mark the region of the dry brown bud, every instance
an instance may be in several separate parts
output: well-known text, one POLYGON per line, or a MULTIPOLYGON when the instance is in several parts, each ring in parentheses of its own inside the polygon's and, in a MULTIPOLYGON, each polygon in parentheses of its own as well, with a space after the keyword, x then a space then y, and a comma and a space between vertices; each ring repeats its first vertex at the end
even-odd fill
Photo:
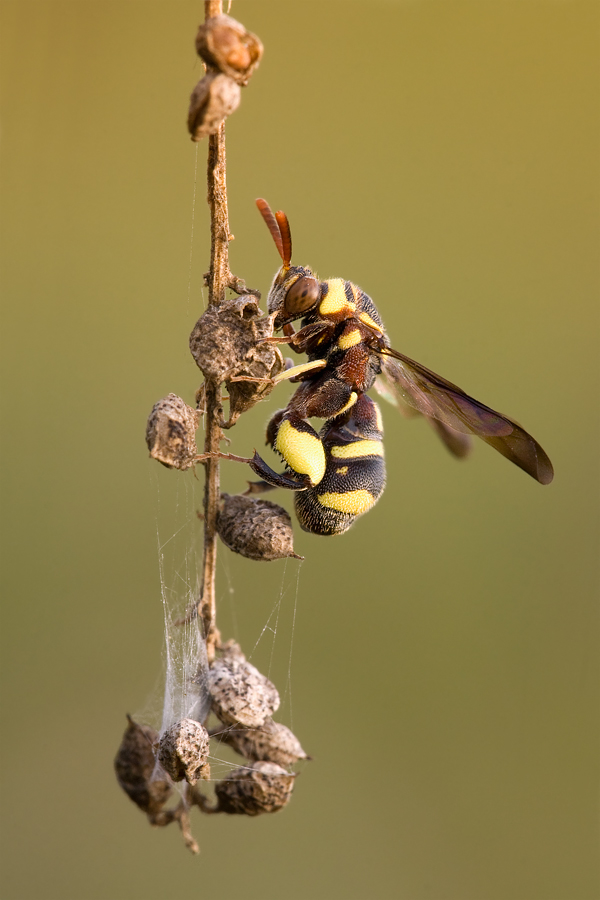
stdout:
POLYGON ((200 778, 208 779, 210 775, 210 770, 208 762, 209 744, 208 732, 198 721, 187 718, 176 723, 164 732, 159 742, 158 759, 170 776, 176 781, 186 780, 190 785, 195 785, 200 778))
POLYGON ((213 736, 232 747, 239 754, 252 761, 269 761, 284 767, 292 766, 299 760, 308 758, 300 743, 291 730, 284 725, 267 719, 262 726, 255 728, 247 728, 235 727, 227 728, 213 736))
POLYGON ((293 535, 291 519, 286 510, 272 502, 247 496, 222 494, 217 523, 217 530, 224 544, 234 552, 252 560, 267 561, 291 557, 301 559, 293 550, 293 535))
POLYGON ((188 127, 192 141, 197 142, 208 136, 217 132, 222 122, 238 107, 240 100, 240 86, 228 76, 220 73, 209 72, 196 86, 190 97, 190 104, 188 116, 188 127))
POLYGON ((224 724, 240 724, 251 727, 261 726, 268 717, 279 707, 280 701, 279 695, 274 685, 253 666, 247 662, 237 643, 231 641, 225 646, 222 658, 214 661, 208 673, 208 685, 212 698, 212 711, 224 724))
POLYGON ((271 317, 263 317, 256 297, 250 293, 227 300, 218 306, 210 306, 196 324, 190 336, 190 350, 195 361, 205 376, 226 383, 229 393, 229 419, 227 426, 233 425, 239 416, 265 397, 273 390, 274 384, 269 380, 284 370, 283 357, 277 346, 263 341, 273 335, 273 321, 271 317), (237 377, 258 379, 258 381, 232 381, 237 377))
POLYGON ((207 65, 211 66, 228 75, 241 85, 246 85, 252 73, 257 66, 263 53, 263 45, 257 36, 247 31, 242 24, 227 15, 220 15, 210 18, 200 26, 196 39, 196 50, 207 65))
POLYGON ((154 749, 160 735, 151 727, 137 724, 128 716, 128 724, 114 762, 117 779, 122 788, 141 810, 150 815, 158 813, 167 801, 172 792, 172 785, 163 769, 157 765, 154 749))
POLYGON ((234 769, 227 778, 217 783, 215 789, 218 802, 218 811, 227 813, 254 816, 264 813, 273 813, 287 805, 291 796, 296 775, 271 762, 257 762, 251 767, 234 769))
POLYGON ((148 419, 146 431, 146 440, 151 456, 167 467, 183 470, 193 466, 198 453, 194 436, 199 424, 199 412, 189 407, 177 394, 171 393, 155 404, 148 419))

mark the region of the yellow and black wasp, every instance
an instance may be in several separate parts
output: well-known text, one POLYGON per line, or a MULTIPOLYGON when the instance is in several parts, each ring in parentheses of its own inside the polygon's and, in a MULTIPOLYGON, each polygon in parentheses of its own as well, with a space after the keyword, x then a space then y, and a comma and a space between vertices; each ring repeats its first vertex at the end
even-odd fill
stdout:
POLYGON ((352 282, 341 279, 319 280, 309 267, 291 265, 292 245, 289 222, 283 211, 273 214, 267 202, 260 198, 256 203, 281 256, 282 266, 274 278, 268 297, 268 309, 274 320, 274 329, 284 333, 269 340, 285 344, 308 357, 308 363, 293 368, 286 374, 299 385, 286 407, 275 414, 267 426, 267 441, 286 463, 286 473, 278 474, 256 453, 250 467, 269 485, 295 490, 295 510, 303 530, 325 535, 343 533, 380 498, 385 485, 382 419, 378 406, 366 393, 374 386, 398 404, 426 417, 452 454, 462 458, 470 451, 470 436, 475 434, 542 484, 551 483, 553 467, 542 447, 518 423, 480 403, 453 384, 392 348, 377 309, 371 298, 352 282), (307 420, 313 417, 327 420, 318 434, 307 420), (302 319, 298 332, 291 323, 302 319))

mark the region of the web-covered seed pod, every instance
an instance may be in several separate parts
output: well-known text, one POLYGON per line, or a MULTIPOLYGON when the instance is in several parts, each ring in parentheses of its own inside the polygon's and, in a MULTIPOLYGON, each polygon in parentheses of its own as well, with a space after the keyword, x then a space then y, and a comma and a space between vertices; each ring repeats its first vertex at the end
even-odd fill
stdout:
POLYGON ((260 726, 279 708, 280 700, 276 687, 252 665, 248 663, 238 644, 232 641, 226 646, 222 657, 214 661, 208 672, 208 685, 212 698, 212 711, 224 724, 239 724, 250 727, 260 726))
POLYGON ((256 762, 253 766, 234 769, 227 778, 216 784, 215 791, 218 801, 217 811, 233 814, 241 814, 251 816, 275 812, 286 806, 290 799, 296 775, 288 772, 277 764, 269 762, 256 762))
POLYGON ((183 399, 174 393, 170 393, 155 404, 148 419, 146 431, 146 442, 151 456, 166 467, 184 470, 194 465, 198 454, 195 437, 199 422, 199 412, 187 405, 183 399))
POLYGON ((209 735, 205 728, 198 722, 188 718, 177 722, 164 732, 160 739, 158 751, 158 757, 159 761, 169 775, 176 781, 186 780, 189 784, 193 785, 197 783, 199 779, 207 779, 211 776, 208 762, 209 744, 209 735))
POLYGON ((294 552, 291 519, 286 510, 271 501, 240 495, 222 494, 217 523, 217 530, 224 544, 233 551, 249 559, 260 561, 270 561, 289 557, 303 559, 294 552))
POLYGON ((280 723, 267 719, 261 726, 255 728, 229 727, 212 736, 231 747, 246 759, 254 761, 269 761, 284 767, 290 767, 300 760, 309 758, 297 738, 290 729, 280 723))
POLYGON ((136 805, 144 812, 152 816, 160 811, 172 793, 172 785, 167 775, 161 767, 156 765, 155 747, 159 739, 158 733, 150 726, 138 724, 128 715, 128 724, 114 762, 117 779, 122 788, 136 805))

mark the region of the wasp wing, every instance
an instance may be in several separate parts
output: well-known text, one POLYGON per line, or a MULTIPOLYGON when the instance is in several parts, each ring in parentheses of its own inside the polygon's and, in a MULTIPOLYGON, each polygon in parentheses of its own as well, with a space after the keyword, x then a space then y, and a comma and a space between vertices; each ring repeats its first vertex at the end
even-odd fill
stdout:
MULTIPOLYGON (((469 434, 459 432, 438 419, 423 413, 425 418, 448 449, 456 458, 464 458, 470 453, 472 442, 469 434)), ((422 414, 415 406, 409 406, 394 383, 388 384, 387 380, 380 375, 376 379, 374 385, 375 389, 383 398, 397 409, 406 418, 413 418, 422 414)), ((386 365, 393 366, 392 362, 384 358, 382 362, 382 370, 386 375, 386 365)))
POLYGON ((468 395, 458 387, 415 361, 390 348, 384 348, 379 351, 382 356, 382 367, 388 381, 405 403, 442 427, 436 426, 439 434, 451 451, 456 453, 449 440, 456 432, 458 450, 461 444, 459 436, 472 434, 479 437, 542 484, 551 483, 553 476, 553 467, 542 447, 516 422, 486 406, 468 395))

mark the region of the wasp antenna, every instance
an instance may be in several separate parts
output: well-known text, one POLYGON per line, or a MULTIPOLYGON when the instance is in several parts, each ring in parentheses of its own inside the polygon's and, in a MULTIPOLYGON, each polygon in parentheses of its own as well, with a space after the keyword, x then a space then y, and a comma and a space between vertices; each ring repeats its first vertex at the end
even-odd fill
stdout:
POLYGON ((275 217, 280 231, 282 242, 282 256, 285 266, 289 266, 291 261, 292 251, 292 244, 291 233, 288 219, 285 213, 279 210, 275 215, 275 217))
POLYGON ((279 224, 268 203, 265 199, 259 198, 256 201, 256 205, 264 220, 269 230, 284 264, 288 265, 285 260, 283 242, 279 224))

